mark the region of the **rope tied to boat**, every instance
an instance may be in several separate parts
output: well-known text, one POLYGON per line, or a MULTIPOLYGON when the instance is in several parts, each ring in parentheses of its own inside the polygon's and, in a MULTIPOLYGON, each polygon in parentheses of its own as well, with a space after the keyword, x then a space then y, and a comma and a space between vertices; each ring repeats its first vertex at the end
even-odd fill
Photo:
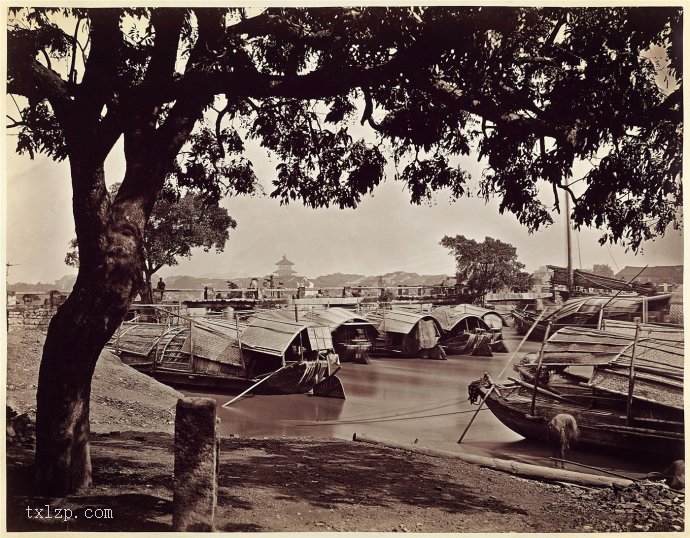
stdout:
POLYGON ((477 405, 480 400, 481 400, 482 396, 481 387, 483 387, 483 379, 473 381, 469 384, 468 389, 469 401, 471 405, 477 405))

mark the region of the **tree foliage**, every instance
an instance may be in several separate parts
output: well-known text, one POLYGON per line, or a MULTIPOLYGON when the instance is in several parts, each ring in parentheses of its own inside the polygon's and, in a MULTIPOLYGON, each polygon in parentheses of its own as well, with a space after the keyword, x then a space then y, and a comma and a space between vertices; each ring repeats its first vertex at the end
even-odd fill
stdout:
POLYGON ((450 250, 450 254, 455 257, 458 281, 462 284, 473 301, 481 299, 484 295, 490 292, 496 293, 507 288, 515 292, 521 292, 529 290, 532 284, 531 276, 522 270, 525 266, 518 259, 516 248, 510 244, 488 237, 481 243, 461 235, 454 236, 444 236, 440 244, 450 250))
POLYGON ((311 206, 354 207, 383 180, 384 165, 392 156, 415 204, 429 199, 435 191, 447 187, 454 198, 473 193, 500 199, 500 212, 511 212, 532 231, 551 222, 550 208, 536 196, 539 191, 564 189, 571 193, 575 225, 592 225, 603 230, 602 240, 621 241, 636 250, 643 240, 663 233, 669 224, 678 225, 681 201, 682 99, 680 26, 682 21, 680 8, 599 8, 403 7, 399 8, 274 8, 262 10, 140 9, 27 9, 11 11, 9 37, 9 91, 28 97, 17 120, 19 151, 63 158, 70 152, 60 134, 75 98, 92 89, 93 105, 107 107, 97 127, 115 137, 132 127, 142 106, 150 107, 161 130, 192 93, 199 97, 192 113, 201 119, 171 167, 181 185, 201 187, 215 196, 256 189, 252 163, 243 155, 245 139, 254 139, 279 158, 271 195, 285 203, 300 200, 311 206), (476 152, 488 166, 475 189, 454 157, 476 152), (224 28, 210 50, 192 58, 199 36, 215 17, 224 28), (352 124, 358 119, 376 132, 377 140, 353 137, 352 124), (101 40, 107 40, 110 58, 101 65, 90 65, 101 40), (594 164, 582 177, 573 178, 573 166, 580 161, 594 164), (159 68, 165 56, 176 59, 174 71, 159 68), (567 187, 577 179, 579 188, 567 187))
POLYGON ((595 274, 608 277, 614 277, 614 272, 608 264, 594 264, 592 268, 589 271, 595 274))

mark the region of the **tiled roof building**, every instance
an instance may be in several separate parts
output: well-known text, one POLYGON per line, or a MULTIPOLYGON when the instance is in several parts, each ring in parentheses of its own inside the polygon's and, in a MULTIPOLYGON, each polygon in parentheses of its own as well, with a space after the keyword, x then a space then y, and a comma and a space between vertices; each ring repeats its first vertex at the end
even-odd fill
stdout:
POLYGON ((658 286, 664 284, 683 284, 683 265, 677 265, 675 266, 656 266, 648 267, 642 272, 643 267, 627 266, 616 274, 615 277, 626 281, 632 280, 638 273, 643 272, 634 280, 639 283, 645 283, 649 282, 658 286))
POLYGON ((284 254, 281 260, 277 261, 275 265, 279 268, 273 272, 277 276, 283 276, 287 277, 288 276, 294 275, 297 273, 292 268, 295 264, 286 258, 286 255, 284 254))

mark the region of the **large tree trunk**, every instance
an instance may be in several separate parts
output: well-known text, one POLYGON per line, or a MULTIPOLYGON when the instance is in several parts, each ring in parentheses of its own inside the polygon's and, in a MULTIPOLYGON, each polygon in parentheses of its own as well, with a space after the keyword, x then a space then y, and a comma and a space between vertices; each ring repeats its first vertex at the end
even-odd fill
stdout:
MULTIPOLYGON (((144 228, 167 173, 205 108, 212 102, 213 94, 200 91, 176 100, 161 125, 157 125, 160 109, 154 104, 138 106, 124 131, 124 145, 127 168, 123 182, 114 201, 109 200, 104 175, 104 161, 117 138, 111 135, 118 130, 101 129, 102 96, 109 95, 111 81, 116 75, 114 56, 110 50, 120 32, 117 18, 112 10, 94 10, 94 37, 82 86, 89 89, 76 107, 65 105, 60 117, 64 127, 71 169, 75 225, 80 257, 79 274, 73 292, 50 323, 40 369, 37 401, 36 478, 40 494, 57 495, 75 492, 91 485, 91 467, 89 451, 89 407, 92 375, 101 350, 121 322, 142 284, 144 228)), ((155 10, 152 17, 156 31, 155 45, 147 71, 147 79, 153 81, 174 71, 184 12, 180 10, 155 10)), ((189 59, 193 64, 201 61, 224 35, 224 10, 215 9, 197 10, 198 37, 189 59)))
MULTIPOLYGON (((50 323, 40 368, 37 398, 36 467, 37 486, 42 494, 59 495, 76 492, 91 485, 91 465, 89 451, 89 409, 92 376, 99 356, 104 345, 113 333, 126 312, 132 297, 114 293, 109 283, 109 271, 96 275, 86 275, 81 268, 79 282, 50 323)), ((138 289, 132 277, 131 289, 138 289)))
POLYGON ((107 197, 102 167, 83 170, 72 164, 73 181, 83 175, 91 175, 90 188, 80 193, 75 190, 75 218, 80 251, 80 266, 77 281, 72 292, 51 321, 43 351, 37 394, 36 450, 36 480, 39 494, 56 496, 76 492, 91 485, 91 465, 89 451, 89 408, 92 375, 101 350, 122 320, 141 285, 142 273, 141 241, 145 218, 143 211, 114 211, 107 197))

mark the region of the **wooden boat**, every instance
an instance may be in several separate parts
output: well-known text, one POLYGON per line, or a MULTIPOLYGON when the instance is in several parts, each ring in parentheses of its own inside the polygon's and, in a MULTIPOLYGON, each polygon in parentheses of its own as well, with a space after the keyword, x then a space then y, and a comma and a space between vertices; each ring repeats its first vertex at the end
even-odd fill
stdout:
MULTIPOLYGON (((486 404, 500 422, 526 439, 547 443, 547 425, 556 414, 565 413, 573 415, 578 423, 579 436, 577 446, 623 452, 644 457, 653 456, 658 461, 671 461, 683 457, 684 451, 683 421, 651 422, 640 421, 640 426, 631 427, 626 424, 625 411, 620 409, 591 409, 585 404, 587 396, 593 402, 595 394, 587 394, 577 402, 560 401, 542 394, 537 394, 535 415, 530 415, 532 387, 526 387, 514 381, 505 385, 492 384, 496 387, 487 397, 486 404)), ((483 398, 487 394, 486 386, 479 389, 483 398)))
POLYGON ((122 362, 167 384, 232 392, 255 386, 256 393, 287 394, 303 393, 313 390, 315 395, 345 398, 342 386, 335 374, 340 368, 339 358, 334 351, 329 329, 310 323, 254 317, 249 323, 178 316, 170 316, 166 323, 124 322, 107 346, 121 358, 122 362))
MULTIPOLYGON (((602 310, 602 318, 608 320, 632 321, 636 317, 642 318, 644 308, 656 311, 656 317, 662 317, 670 308, 671 293, 649 297, 639 296, 621 296, 617 297, 603 296, 593 296, 573 298, 567 301, 560 306, 550 305, 544 312, 541 318, 530 334, 529 339, 534 340, 543 340, 547 324, 551 322, 551 333, 563 327, 577 325, 581 326, 596 327, 599 320, 599 315, 602 310)), ((538 313, 513 309, 512 313, 518 334, 524 335, 539 317, 538 313)))
POLYGON ((380 309, 368 313, 365 318, 376 326, 381 336, 375 344, 374 351, 399 353, 403 356, 439 359, 445 359, 445 351, 438 345, 442 332, 441 326, 435 318, 429 315, 415 313, 411 311, 380 309))
MULTIPOLYGON (((492 356, 492 352, 506 352, 507 348, 503 340, 501 327, 503 318, 487 318, 498 324, 498 328, 489 326, 485 319, 476 314, 482 314, 482 310, 472 305, 460 305, 458 306, 442 306, 434 309, 429 313, 441 326, 443 333, 438 343, 450 354, 464 354, 484 356, 492 356)), ((491 315, 492 311, 485 310, 484 315, 491 315)))
POLYGON ((377 327, 370 321, 351 310, 339 307, 304 310, 294 308, 285 308, 262 311, 260 316, 281 319, 306 321, 314 323, 319 326, 327 326, 330 330, 334 348, 341 362, 354 362, 364 364, 369 364, 368 353, 373 349, 374 343, 379 335, 377 327))
POLYGON ((657 461, 678 459, 684 452, 683 375, 683 330, 641 324, 639 336, 635 342, 635 325, 628 322, 610 321, 604 331, 575 327, 561 329, 548 340, 541 358, 543 369, 549 372, 547 384, 535 365, 517 365, 516 370, 529 374, 520 378, 508 378, 508 383, 495 383, 488 375, 471 385, 471 398, 484 397, 488 407, 504 425, 526 438, 542 442, 547 441, 547 423, 558 413, 568 413, 576 418, 580 434, 578 443, 582 446, 656 457, 657 461), (576 366, 591 366, 593 373, 585 375, 569 371, 576 366), (633 377, 629 373, 634 354, 633 377), (540 378, 535 390, 534 377, 540 378), (628 402, 629 392, 633 398, 628 402))

